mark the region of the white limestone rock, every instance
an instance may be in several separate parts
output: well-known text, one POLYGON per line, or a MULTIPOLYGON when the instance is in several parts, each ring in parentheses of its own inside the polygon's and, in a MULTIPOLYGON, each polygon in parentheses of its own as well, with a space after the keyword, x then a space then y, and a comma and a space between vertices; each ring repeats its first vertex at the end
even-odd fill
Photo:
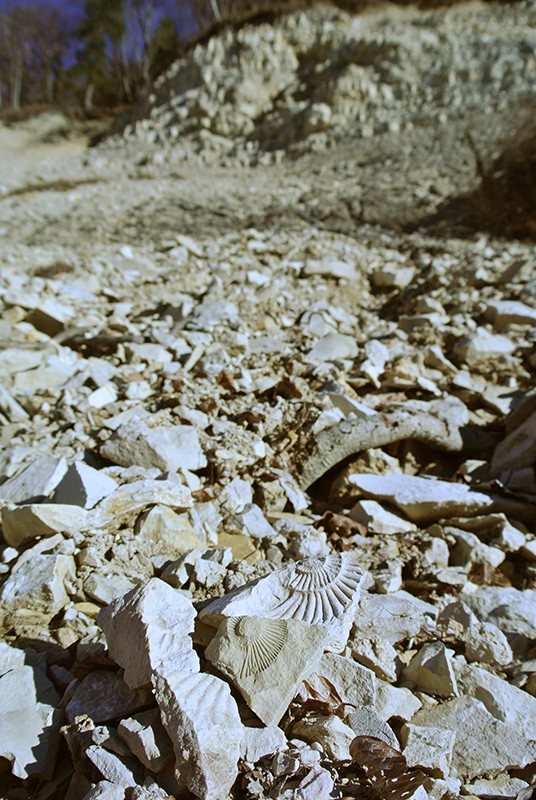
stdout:
POLYGON ((134 787, 143 780, 143 773, 138 762, 133 759, 124 758, 114 753, 110 752, 103 747, 93 744, 86 748, 85 756, 98 771, 102 777, 115 785, 121 786, 125 788, 134 787))
POLYGON ((149 510, 142 512, 136 523, 136 543, 139 550, 150 552, 152 560, 159 556, 166 561, 176 558, 193 549, 200 548, 202 543, 196 533, 187 513, 178 514, 166 505, 153 505, 149 510))
POLYGON ((493 325, 496 329, 501 330, 508 328, 511 325, 523 325, 536 326, 536 308, 531 307, 522 302, 514 300, 496 300, 488 303, 485 312, 485 316, 493 325))
MULTIPOLYGON (((353 474, 348 477, 348 482, 366 495, 389 501, 406 514, 411 521, 420 524, 426 524, 455 515, 471 516, 499 509, 500 502, 491 495, 473 490, 467 485, 411 475, 387 475, 353 474)), ((504 504, 509 505, 505 499, 504 504)))
POLYGON ((494 568, 498 567, 505 559, 505 554, 502 549, 484 544, 477 535, 469 531, 462 530, 449 526, 445 528, 445 534, 451 536, 455 539, 455 543, 450 551, 451 555, 450 562, 451 566, 465 566, 474 563, 485 563, 494 568))
POLYGON ((527 739, 536 741, 536 698, 487 670, 473 665, 464 664, 461 660, 455 659, 454 666, 460 693, 480 700, 494 717, 523 733, 527 739))
POLYGON ((322 625, 330 632, 325 648, 339 653, 346 643, 359 598, 360 587, 365 572, 358 566, 356 554, 347 552, 316 559, 310 559, 285 566, 264 577, 253 581, 208 604, 199 614, 199 620, 216 628, 224 617, 257 616, 269 619, 299 619, 314 625, 322 625))
POLYGON ((450 769, 456 736, 454 731, 433 727, 405 724, 402 729, 402 742, 404 746, 403 753, 409 767, 421 766, 433 771, 441 777, 448 778, 450 773, 450 769))
POLYGON ((95 469, 81 461, 76 461, 70 466, 57 487, 53 498, 55 503, 79 506, 86 509, 92 508, 101 500, 113 492, 117 487, 117 482, 101 471, 95 469))
POLYGON ((8 669, 0 676, 0 757, 8 761, 13 775, 22 779, 32 776, 38 776, 48 780, 52 779, 60 736, 59 731, 63 718, 63 713, 60 707, 60 699, 53 685, 42 671, 29 665, 23 664, 8 669))
POLYGON ((294 723, 292 727, 292 735, 311 743, 316 742, 321 745, 327 757, 336 761, 344 761, 350 759, 349 748, 355 736, 353 729, 342 721, 339 717, 335 716, 321 716, 305 718, 294 723))
POLYGON ((33 461, 19 473, 5 481, 0 487, 0 503, 10 503, 15 504, 40 502, 53 492, 67 470, 67 463, 65 459, 51 456, 41 456, 33 461))
POLYGON ((133 419, 120 426, 101 448, 102 455, 114 463, 127 467, 133 465, 144 467, 156 467, 162 470, 176 471, 181 468, 196 470, 205 467, 207 462, 200 445, 196 429, 192 426, 172 425, 151 427, 143 420, 133 419))
POLYGON ((87 595, 98 602, 108 605, 118 597, 122 596, 135 587, 135 584, 123 575, 112 574, 108 575, 104 575, 94 572, 85 580, 83 585, 84 591, 87 595))
POLYGON ((18 547, 39 537, 50 536, 58 532, 77 534, 87 529, 88 523, 87 511, 74 505, 44 504, 7 505, 2 508, 1 514, 4 539, 11 546, 18 547))
POLYGON ((122 720, 118 727, 118 733, 121 738, 128 746, 130 750, 147 769, 154 773, 160 772, 173 758, 173 749, 172 744, 162 724, 158 709, 152 709, 122 720))
POLYGON ((321 259, 307 259, 303 267, 302 274, 306 276, 319 275, 340 279, 345 278, 352 281, 357 278, 357 271, 356 264, 347 262, 331 255, 328 255, 321 259))
POLYGON ((279 722, 304 679, 317 668, 328 637, 328 632, 323 627, 292 619, 266 619, 248 616, 227 618, 223 620, 215 636, 205 651, 206 657, 237 687, 251 709, 268 726, 275 725, 279 722))
POLYGON ((109 781, 99 781, 88 793, 84 795, 83 800, 124 800, 125 796, 125 790, 124 786, 120 786, 109 781))
POLYGON ((530 639, 536 639, 536 592, 530 589, 521 590, 511 587, 479 587, 478 591, 473 593, 463 592, 460 597, 475 613, 480 620, 493 623, 506 635, 522 635, 530 639))
POLYGON ((528 741, 523 730, 498 720, 489 712, 481 701, 470 697, 460 697, 448 701, 440 705, 424 708, 417 713, 412 720, 412 724, 416 726, 433 727, 454 732, 456 736, 452 756, 452 767, 461 778, 465 780, 495 772, 503 771, 511 767, 523 767, 533 762, 536 757, 536 741, 528 741))
POLYGON ((30 611, 42 615, 45 619, 50 619, 69 603, 69 596, 66 589, 66 583, 75 576, 75 562, 71 556, 59 555, 36 554, 30 558, 20 559, 13 569, 10 575, 0 590, 0 614, 12 614, 20 611, 27 616, 30 611))
POLYGON ((105 634, 111 656, 124 670, 124 681, 132 689, 148 685, 155 672, 165 672, 171 669, 194 672, 199 670, 199 659, 194 651, 190 634, 193 630, 195 611, 190 600, 160 579, 153 578, 144 582, 100 611, 97 621, 105 634))
POLYGON ((415 275, 415 268, 410 265, 405 266, 397 263, 387 264, 374 270, 371 277, 372 284, 375 288, 388 290, 393 289, 402 289, 408 286, 412 281, 415 275))
POLYGON ((388 511, 379 503, 373 500, 361 500, 355 504, 348 515, 352 519, 366 526, 371 533, 386 534, 394 534, 402 532, 408 532, 416 530, 416 525, 388 511))
POLYGON ((287 739, 285 734, 278 726, 258 727, 253 727, 245 726, 244 731, 243 752, 242 756, 245 761, 251 764, 255 764, 262 758, 280 751, 287 749, 287 739))
POLYGON ((245 506, 241 512, 235 514, 229 519, 226 527, 229 532, 234 532, 241 535, 247 535, 254 539, 272 539, 277 537, 276 532, 264 515, 260 507, 253 503, 245 506))
POLYGON ((359 605, 356 611, 351 637, 352 640, 381 638, 392 644, 417 636, 421 630, 431 632, 434 628, 438 609, 433 605, 417 598, 402 590, 391 594, 385 595, 363 592, 359 605))
POLYGON ((494 624, 487 622, 481 622, 466 604, 459 600, 447 605, 440 613, 438 617, 438 623, 444 625, 447 630, 461 639, 465 645, 465 655, 468 661, 476 661, 501 666, 505 666, 513 661, 512 650, 504 633, 494 624))
POLYGON ((232 697, 228 685, 218 678, 206 674, 174 671, 164 674, 154 673, 153 678, 154 693, 160 710, 162 721, 173 744, 175 755, 175 775, 178 782, 187 786, 192 793, 203 800, 222 800, 235 782, 238 772, 237 764, 243 749, 244 729, 240 719, 236 703, 232 697))
POLYGON ((354 359, 358 354, 358 346, 356 340, 351 336, 335 333, 328 333, 320 338, 311 349, 307 355, 306 360, 311 363, 338 361, 342 359, 354 359))
POLYGON ((141 510, 147 507, 159 504, 183 511, 191 508, 193 504, 191 492, 188 487, 171 480, 148 480, 137 480, 121 486, 110 495, 101 501, 96 508, 92 510, 90 518, 93 526, 97 528, 111 527, 115 531, 122 523, 133 522, 141 510))
POLYGON ((322 657, 316 671, 312 672, 307 681, 310 686, 322 696, 328 693, 324 679, 334 686, 343 703, 347 703, 358 706, 375 704, 376 699, 377 681, 373 672, 350 658, 332 653, 325 653, 322 657))
POLYGON ((493 334, 483 327, 479 327, 475 332, 464 337, 459 341, 454 349, 455 358, 471 367, 482 366, 499 357, 507 357, 516 351, 516 344, 509 338, 500 334, 493 334))
POLYGON ((419 690, 442 697, 448 697, 458 694, 455 675, 453 670, 452 661, 455 652, 447 648, 440 641, 425 644, 413 658, 403 672, 404 681, 414 686, 419 690))
POLYGON ((375 707, 381 718, 385 720, 398 719, 409 721, 422 706, 421 701, 407 688, 393 686, 385 681, 378 681, 375 707))

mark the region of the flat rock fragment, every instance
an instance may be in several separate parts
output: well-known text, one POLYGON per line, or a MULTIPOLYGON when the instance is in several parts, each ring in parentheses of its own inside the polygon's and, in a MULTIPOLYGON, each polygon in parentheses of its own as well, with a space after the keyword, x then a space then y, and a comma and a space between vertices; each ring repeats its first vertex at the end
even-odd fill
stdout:
POLYGON ((328 631, 323 627, 292 619, 269 619, 249 616, 223 619, 216 635, 204 653, 207 658, 236 685, 253 712, 268 726, 277 724, 285 712, 304 678, 316 669, 328 638, 328 631))
POLYGON ((402 739, 404 746, 403 754, 409 766, 420 766, 425 767, 442 777, 448 777, 450 773, 450 768, 456 735, 453 730, 407 724, 402 728, 402 739))
POLYGON ((362 705, 351 711, 347 715, 346 719, 348 724, 354 732, 355 736, 371 736, 382 740, 395 749, 399 749, 399 742, 393 730, 378 713, 372 706, 362 705))
POLYGON ((41 670, 28 665, 20 665, 6 671, 0 678, 0 757, 8 761, 13 775, 22 779, 35 775, 50 780, 54 771, 56 755, 60 737, 59 730, 63 717, 63 712, 60 708, 60 699, 52 684, 41 670))
POLYGON ((67 463, 65 459, 51 456, 42 456, 33 461, 19 473, 5 481, 0 487, 0 502, 11 503, 34 503, 42 500, 50 495, 54 490, 67 470, 67 463))
MULTIPOLYGON (((473 490, 467 485, 411 475, 387 475, 353 474, 348 477, 348 482, 366 495, 388 501, 403 511, 412 522, 426 524, 453 516, 473 516, 492 511, 511 511, 515 514, 518 510, 523 514, 523 509, 515 501, 473 490)), ((528 513, 527 508, 524 515, 528 513)))
POLYGON ((170 669, 195 672, 199 670, 199 659, 194 651, 190 634, 193 630, 195 611, 190 600, 160 579, 154 578, 140 584, 102 610, 98 616, 98 622, 105 634, 111 656, 124 670, 124 682, 132 689, 150 684, 154 672, 164 672, 170 669))
POLYGON ((238 760, 243 750, 244 729, 228 685, 218 678, 207 674, 180 672, 176 671, 165 675, 157 674, 153 676, 154 693, 160 710, 163 724, 173 744, 175 755, 175 773, 177 781, 203 800, 223 800, 238 775, 238 760))
POLYGON ((481 701, 470 697, 460 697, 448 701, 440 705, 422 709, 412 718, 412 724, 416 726, 432 727, 453 731, 456 736, 452 754, 452 766, 464 780, 514 767, 523 767, 533 762, 536 758, 536 741, 528 739, 524 732, 517 727, 498 720, 489 712, 481 701))
POLYGON ((321 695, 328 696, 330 692, 330 686, 333 686, 342 702, 358 706, 375 704, 377 688, 377 680, 372 670, 347 657, 332 653, 324 653, 316 670, 312 673, 306 682, 321 695))
POLYGON ((7 505, 2 508, 2 528, 5 541, 13 547, 17 547, 39 537, 52 535, 58 532, 73 534, 83 531, 88 523, 87 513, 83 508, 79 508, 74 505, 44 504, 7 505))
POLYGON ((292 735, 311 743, 316 742, 321 745, 324 752, 328 758, 337 761, 349 760, 349 747, 355 736, 353 729, 342 721, 339 717, 335 716, 317 716, 297 721, 292 727, 292 735))
POLYGON ((325 649, 339 651, 345 646, 359 599, 359 590, 365 572, 358 566, 356 554, 346 552, 329 555, 323 558, 309 559, 283 567, 262 578, 253 581, 208 604, 199 614, 201 622, 217 627, 223 617, 256 616, 272 619, 299 619, 314 625, 323 625, 330 633, 325 649))
POLYGON ((125 796, 125 787, 104 780, 98 782, 88 793, 84 795, 83 800, 124 800, 125 796))
POLYGON ((122 720, 118 727, 118 733, 128 746, 131 751, 146 768, 155 773, 159 772, 173 759, 173 750, 171 742, 163 726, 158 709, 151 709, 122 720))

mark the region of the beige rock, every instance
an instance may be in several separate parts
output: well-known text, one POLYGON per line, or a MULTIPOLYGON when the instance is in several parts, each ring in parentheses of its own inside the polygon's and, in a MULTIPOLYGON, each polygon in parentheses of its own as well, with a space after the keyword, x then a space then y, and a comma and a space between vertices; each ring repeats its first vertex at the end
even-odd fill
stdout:
POLYGON ((176 471, 181 468, 196 470, 206 466, 206 458, 202 452, 196 430, 191 426, 158 426, 151 428, 144 421, 134 419, 120 426, 110 439, 105 442, 101 449, 102 455, 109 459, 114 463, 127 467, 133 465, 144 467, 156 467, 162 470, 176 471))
POLYGON ((154 578, 140 584, 121 598, 116 600, 98 614, 97 620, 105 634, 111 656, 124 670, 124 681, 132 689, 150 684, 152 676, 157 672, 166 672, 171 669, 194 672, 199 670, 199 660, 193 649, 192 641, 189 635, 193 630, 195 611, 190 600, 160 579, 154 578))
POLYGON ((216 635, 206 650, 205 655, 214 665, 236 685, 251 709, 268 726, 277 724, 283 716, 302 681, 317 668, 329 634, 323 627, 292 619, 266 619, 251 616, 223 619, 216 635))
POLYGON ((202 543, 196 534, 187 514, 178 514, 166 505, 156 505, 141 514, 136 523, 136 541, 140 549, 150 551, 152 558, 160 555, 168 558, 175 558, 193 549, 200 548, 202 543))
POLYGON ((410 690, 405 688, 392 686, 384 681, 378 681, 375 708, 382 719, 387 720, 393 718, 407 720, 411 720, 414 715, 422 706, 421 702, 410 690))
POLYGON ((403 672, 404 681, 411 683, 419 690, 443 697, 447 697, 458 694, 455 675, 453 670, 452 661, 454 651, 446 648, 442 642, 434 642, 424 645, 403 672))
POLYGON ((445 778, 449 777, 454 745, 456 740, 456 735, 453 730, 407 724, 402 727, 402 742, 404 746, 403 754, 409 766, 421 766, 434 771, 433 773, 445 778))
POLYGON ((40 554, 23 560, 17 564, 0 590, 0 613, 9 614, 20 612, 26 616, 32 612, 42 615, 45 619, 50 619, 68 604, 69 598, 66 589, 66 582, 75 575, 75 562, 71 556, 63 555, 52 555, 40 554))
POLYGON ((13 547, 17 547, 39 537, 50 536, 55 533, 60 532, 75 534, 85 530, 88 524, 87 512, 83 509, 76 506, 55 504, 45 504, 9 505, 2 508, 2 523, 4 540, 13 547))
POLYGON ((376 678, 373 672, 350 658, 331 653, 325 653, 322 657, 316 671, 311 674, 307 681, 312 688, 324 696, 329 694, 329 683, 334 686, 342 702, 352 704, 357 706, 374 704, 376 699, 377 683, 376 678), (327 686, 323 679, 328 681, 327 686))

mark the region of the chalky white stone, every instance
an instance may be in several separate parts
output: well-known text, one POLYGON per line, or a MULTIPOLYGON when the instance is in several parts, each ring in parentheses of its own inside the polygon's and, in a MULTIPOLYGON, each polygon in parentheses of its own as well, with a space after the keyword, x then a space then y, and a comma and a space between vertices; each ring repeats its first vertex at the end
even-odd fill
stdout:
POLYGON ((124 680, 131 690, 149 684, 155 671, 165 672, 171 668, 194 672, 199 670, 199 660, 193 649, 192 641, 189 635, 192 630, 195 611, 189 599, 159 579, 153 578, 139 585, 100 611, 97 620, 106 635, 110 655, 125 670, 124 680))
POLYGON ((317 668, 328 636, 327 632, 323 627, 296 620, 275 620, 256 617, 232 617, 223 620, 216 635, 206 650, 206 657, 237 686, 249 706, 266 725, 276 725, 285 712, 303 680, 317 668))
POLYGON ((217 677, 201 673, 171 672, 165 675, 153 674, 154 693, 160 709, 163 724, 173 744, 175 755, 175 774, 177 781, 203 800, 221 800, 226 797, 238 774, 237 762, 243 750, 244 729, 239 717, 237 705, 231 694, 229 686, 217 677))
POLYGON ((200 612, 199 617, 202 621, 214 627, 218 626, 224 617, 252 616, 270 619, 298 619, 313 625, 322 625, 329 633, 325 648, 339 653, 345 646, 358 602, 360 587, 364 574, 357 562, 357 556, 351 552, 331 554, 323 558, 309 559, 286 566, 265 577, 251 582, 209 604, 200 612))

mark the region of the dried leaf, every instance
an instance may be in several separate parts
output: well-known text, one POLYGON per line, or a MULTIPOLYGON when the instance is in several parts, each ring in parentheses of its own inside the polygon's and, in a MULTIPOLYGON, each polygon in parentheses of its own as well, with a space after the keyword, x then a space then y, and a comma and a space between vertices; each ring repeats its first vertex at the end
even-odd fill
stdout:
POLYGON ((427 777, 420 769, 408 768, 406 760, 402 753, 396 750, 379 738, 368 736, 357 736, 350 746, 350 754, 353 761, 362 769, 377 800, 404 800, 413 796, 416 790, 426 782, 427 777))

